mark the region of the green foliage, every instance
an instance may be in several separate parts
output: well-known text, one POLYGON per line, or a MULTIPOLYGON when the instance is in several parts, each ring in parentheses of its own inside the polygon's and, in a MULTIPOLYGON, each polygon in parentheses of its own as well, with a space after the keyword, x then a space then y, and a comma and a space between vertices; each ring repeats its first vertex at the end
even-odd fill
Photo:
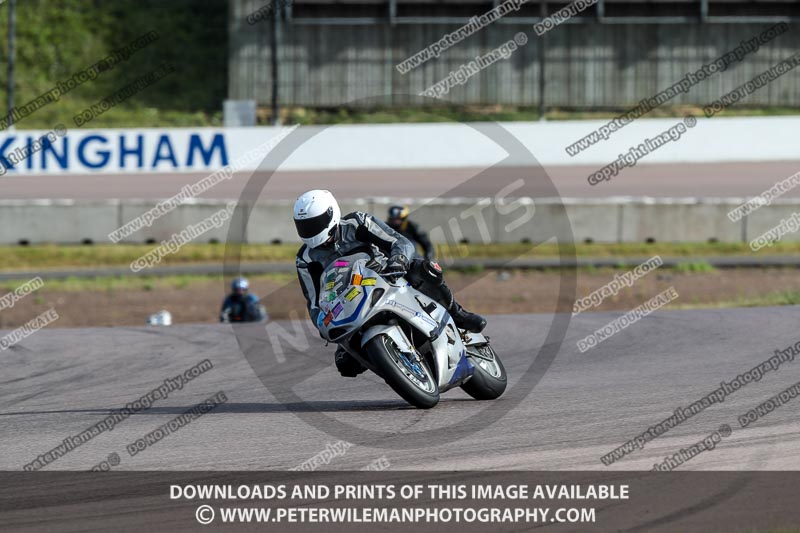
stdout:
MULTIPOLYGON (((195 125, 218 122, 227 88, 227 3, 223 0, 23 0, 16 3, 16 40, 15 105, 23 105, 80 71, 90 66, 147 32, 154 31, 161 35, 159 39, 134 53, 127 60, 74 89, 64 96, 18 122, 20 129, 49 128, 60 122, 73 128, 72 117, 84 108, 109 96, 122 87, 166 63, 173 65, 176 71, 110 110, 92 123, 92 127, 123 126, 195 125)), ((0 6, 0 56, 5 67, 8 56, 8 2, 0 6)), ((0 101, 6 102, 7 90, 4 82, 0 88, 0 101)))
POLYGON ((707 262, 703 261, 699 261, 697 262, 682 262, 677 264, 674 268, 675 271, 683 273, 707 273, 715 271, 715 268, 707 262))
POLYGON ((752 298, 742 299, 737 302, 737 306, 746 307, 773 306, 790 305, 796 305, 800 304, 800 292, 796 291, 783 291, 777 292, 769 293, 760 297, 752 298))
MULTIPOLYGON (((284 123, 304 125, 311 124, 388 123, 455 122, 512 121, 539 121, 539 107, 498 105, 476 106, 464 106, 442 105, 443 106, 412 108, 403 107, 389 108, 376 107, 368 109, 352 108, 315 108, 295 107, 282 109, 281 118, 284 123)), ((547 120, 596 120, 613 118, 628 110, 623 108, 608 109, 548 109, 545 115, 547 120)), ((772 108, 737 106, 724 111, 728 116, 766 116, 797 115, 798 108, 772 108)), ((666 105, 647 113, 649 118, 668 117, 680 118, 689 114, 702 115, 702 109, 695 107, 682 105, 670 106, 666 105)), ((259 114, 260 119, 266 122, 269 118, 268 109, 261 109, 265 112, 259 114)))

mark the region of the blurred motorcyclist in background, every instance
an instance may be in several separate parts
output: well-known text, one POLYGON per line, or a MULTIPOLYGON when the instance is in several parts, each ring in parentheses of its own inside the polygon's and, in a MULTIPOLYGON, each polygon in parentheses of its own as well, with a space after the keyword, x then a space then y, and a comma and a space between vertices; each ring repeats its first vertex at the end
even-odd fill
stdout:
MULTIPOLYGON (((377 270, 385 274, 404 275, 413 287, 443 305, 451 315, 457 327, 477 333, 485 329, 486 321, 483 317, 465 310, 456 302, 451 290, 444 282, 441 267, 435 262, 415 257, 415 248, 410 241, 378 219, 366 213, 354 212, 342 217, 339 205, 332 194, 325 190, 312 190, 301 195, 295 204, 293 217, 299 235, 304 243, 297 253, 296 264, 299 281, 306 299, 310 317, 319 330, 323 316, 319 307, 320 277, 327 266, 337 258, 359 252, 369 253, 378 264, 377 270)), ((354 377, 366 369, 342 347, 338 347, 335 357, 336 366, 342 376, 354 377)))
POLYGON ((257 322, 267 318, 266 309, 259 303, 259 299, 256 295, 249 292, 249 282, 246 278, 238 277, 233 280, 231 286, 231 294, 227 296, 223 302, 220 317, 221 322, 257 322))
POLYGON ((405 237, 415 245, 421 247, 423 251, 423 257, 428 260, 433 260, 435 255, 435 250, 426 232, 420 228, 418 224, 408 219, 409 211, 408 206, 394 205, 389 208, 388 212, 387 225, 405 237))

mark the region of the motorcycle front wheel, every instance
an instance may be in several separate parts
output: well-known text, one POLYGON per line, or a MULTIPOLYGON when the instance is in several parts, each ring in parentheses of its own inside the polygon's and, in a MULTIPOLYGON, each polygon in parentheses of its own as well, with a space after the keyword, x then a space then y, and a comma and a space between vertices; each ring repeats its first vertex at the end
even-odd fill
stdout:
POLYGON ((433 407, 438 403, 440 398, 438 385, 426 361, 422 358, 418 361, 410 355, 401 352, 390 337, 386 335, 378 335, 366 344, 365 350, 387 384, 406 401, 418 408, 428 409, 433 407))
POLYGON ((491 346, 487 343, 477 346, 467 346, 467 356, 475 367, 474 375, 460 387, 469 395, 478 400, 493 400, 501 396, 507 387, 507 376, 504 366, 491 346))

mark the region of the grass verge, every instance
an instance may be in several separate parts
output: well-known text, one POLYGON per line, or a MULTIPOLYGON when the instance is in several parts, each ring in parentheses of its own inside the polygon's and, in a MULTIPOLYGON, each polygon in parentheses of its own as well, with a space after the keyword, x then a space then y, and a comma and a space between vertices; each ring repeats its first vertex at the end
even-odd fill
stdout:
MULTIPOLYGON (((125 267, 138 258, 154 249, 156 245, 124 245, 103 244, 64 246, 60 245, 0 246, 0 271, 75 268, 125 267)), ((746 243, 626 243, 622 244, 576 244, 577 257, 621 258, 628 257, 648 258, 657 255, 664 257, 685 257, 743 255, 753 255, 746 243)), ((548 243, 533 247, 529 244, 517 244, 461 245, 456 247, 438 246, 438 257, 458 259, 490 259, 523 257, 532 258, 553 258, 559 255, 558 245, 548 243)), ((224 262, 226 244, 190 244, 181 248, 177 253, 164 257, 160 266, 224 262)), ((298 246, 294 244, 261 245, 252 244, 241 246, 242 262, 293 262, 298 246)), ((800 242, 794 243, 778 243, 770 248, 770 255, 785 255, 800 254, 800 242)), ((700 262, 681 267, 693 272, 706 272, 711 266, 700 262)))
MULTIPOLYGON (((143 276, 102 276, 94 278, 84 278, 70 277, 63 279, 46 281, 46 291, 81 292, 145 291, 145 292, 169 289, 180 290, 188 289, 203 283, 212 282, 224 283, 220 275, 193 275, 143 276)), ((296 275, 292 273, 270 273, 248 276, 249 281, 254 282, 268 280, 279 283, 287 283, 296 279, 296 275)), ((4 294, 13 291, 20 285, 18 281, 5 281, 0 286, 0 293, 4 294)))
POLYGON ((742 298, 705 303, 693 304, 680 304, 668 305, 667 308, 676 309, 724 308, 755 307, 765 307, 795 305, 800 305, 800 291, 776 291, 756 297, 742 298))

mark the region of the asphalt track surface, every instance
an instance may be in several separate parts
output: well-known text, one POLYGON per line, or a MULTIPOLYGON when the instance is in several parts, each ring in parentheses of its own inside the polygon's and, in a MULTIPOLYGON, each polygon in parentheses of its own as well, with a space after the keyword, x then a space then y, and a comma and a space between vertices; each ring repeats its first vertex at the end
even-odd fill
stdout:
MULTIPOLYGON (((573 318, 561 349, 535 389, 524 395, 521 380, 546 335, 553 315, 491 316, 488 332, 510 375, 509 391, 498 402, 508 408, 491 421, 480 413, 489 403, 471 400, 460 389, 443 394, 441 403, 431 411, 410 408, 373 374, 352 379, 340 378, 332 364, 333 348, 314 338, 309 349, 286 352, 283 364, 265 342, 249 344, 259 358, 252 367, 241 351, 231 327, 223 325, 188 325, 163 328, 43 329, 4 352, 0 392, 0 470, 21 470, 23 465, 98 422, 109 414, 206 358, 215 366, 165 398, 46 466, 44 470, 86 470, 116 452, 121 459, 118 470, 285 470, 298 466, 343 437, 354 445, 322 469, 357 470, 383 456, 394 470, 648 470, 663 458, 699 441, 726 423, 734 430, 715 450, 704 452, 681 466, 681 470, 800 470, 800 427, 797 398, 742 430, 736 418, 796 382, 800 360, 790 362, 747 385, 611 466, 602 465, 600 457, 691 403, 797 341, 800 307, 750 309, 658 311, 581 354, 575 342, 611 321, 621 313, 583 313, 573 318), (128 454, 125 447, 218 391, 224 391, 229 401, 134 456, 128 454), (294 389, 301 401, 290 403, 274 397, 257 376, 269 372, 297 383, 294 389), (444 442, 439 427, 457 422, 462 435, 457 442, 444 442), (356 428, 343 436, 321 430, 315 419, 356 428), (366 443, 358 442, 358 429, 380 432, 381 437, 366 443)), ((256 329, 239 330, 239 338, 263 338, 256 329)))
MULTIPOLYGON (((734 163, 641 164, 622 170, 620 174, 595 186, 588 185, 587 178, 599 166, 554 166, 547 168, 547 174, 562 197, 597 198, 613 196, 688 197, 744 197, 758 194, 799 171, 800 161, 734 163)), ((258 200, 294 199, 305 190, 316 188, 330 189, 341 199, 371 197, 438 197, 457 187, 457 196, 476 197, 494 196, 497 192, 496 180, 485 177, 471 181, 482 169, 458 169, 361 170, 312 172, 278 172, 270 180, 258 200)), ((173 196, 185 185, 195 183, 207 175, 198 173, 177 174, 20 176, 0 177, 0 197, 7 199, 102 199, 125 198, 160 199, 173 196)), ((534 197, 553 196, 542 170, 514 167, 494 167, 489 175, 505 182, 510 177, 531 176, 538 179, 526 179, 526 187, 514 191, 517 195, 534 197)), ((218 184, 200 198, 219 199, 238 198, 251 173, 239 173, 230 180, 218 184)), ((800 187, 785 193, 784 198, 800 197, 800 187)))

